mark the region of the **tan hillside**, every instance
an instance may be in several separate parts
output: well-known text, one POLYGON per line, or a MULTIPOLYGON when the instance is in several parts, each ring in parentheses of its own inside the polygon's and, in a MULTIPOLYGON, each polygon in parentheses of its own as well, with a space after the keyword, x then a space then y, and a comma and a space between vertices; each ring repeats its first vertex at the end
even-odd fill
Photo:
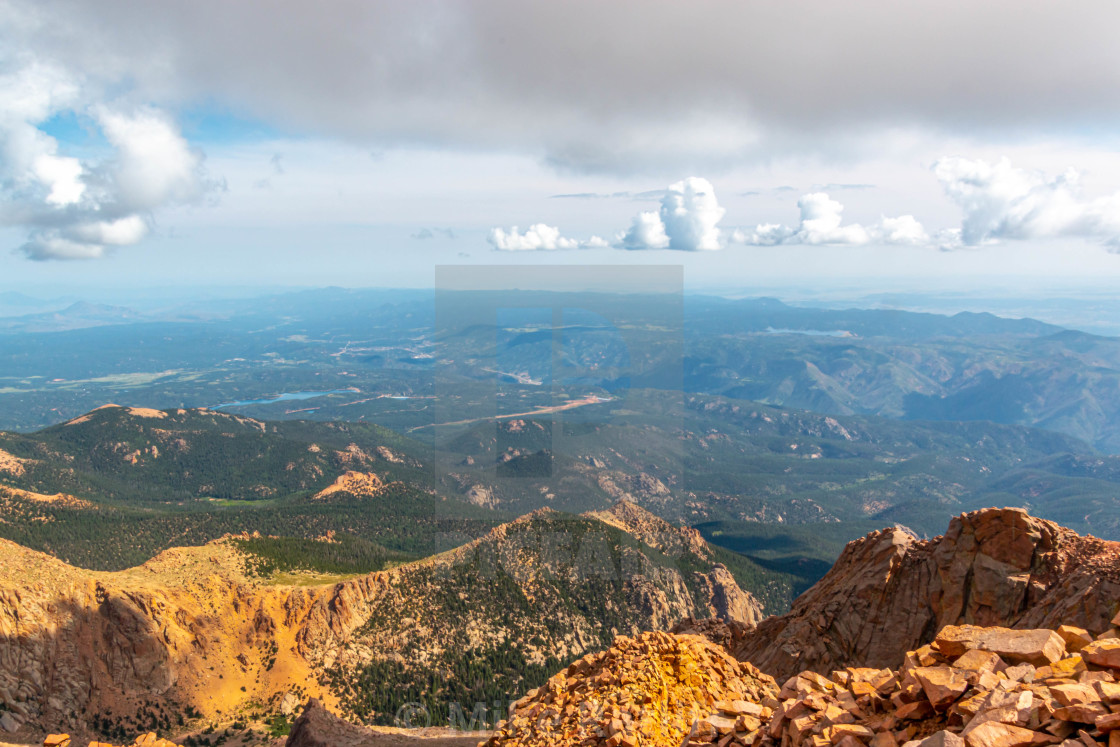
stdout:
POLYGON ((334 483, 313 496, 312 500, 326 500, 335 495, 341 493, 361 497, 374 497, 384 489, 384 483, 379 476, 371 472, 367 473, 350 470, 339 476, 334 483))
POLYGON ((91 510, 97 508, 94 504, 69 494, 59 493, 47 495, 0 485, 0 517, 6 512, 3 505, 27 501, 38 503, 63 505, 70 508, 91 510))
POLYGON ((459 656, 486 655, 513 639, 519 656, 543 664, 553 656, 572 657, 603 647, 614 635, 670 626, 680 617, 714 612, 734 616, 741 605, 728 605, 726 600, 752 601, 718 565, 705 574, 678 572, 653 550, 631 538, 620 546, 612 527, 591 519, 543 514, 498 527, 483 539, 439 557, 333 584, 300 587, 271 584, 253 575, 255 566, 232 539, 167 551, 141 566, 116 573, 86 571, 6 541, 0 541, 0 712, 23 730, 62 729, 91 734, 91 718, 133 728, 136 714, 151 714, 152 724, 174 723, 179 714, 195 712, 206 718, 232 718, 251 702, 275 705, 286 693, 319 698, 328 706, 349 713, 357 701, 355 687, 371 662, 401 663, 400 677, 428 677, 430 670, 451 672, 459 656), (574 598, 601 605, 610 619, 604 620, 571 603, 574 598), (621 568, 596 564, 604 557, 620 557, 621 568))
POLYGON ((12 476, 17 477, 22 476, 26 471, 26 465, 29 460, 17 457, 1 449, 0 450, 0 472, 5 472, 12 476))
POLYGON ((615 526, 640 539, 647 544, 669 554, 678 554, 684 552, 691 552, 702 557, 710 557, 710 549, 698 531, 689 527, 678 527, 673 525, 632 502, 624 500, 605 510, 588 512, 585 515, 615 526))

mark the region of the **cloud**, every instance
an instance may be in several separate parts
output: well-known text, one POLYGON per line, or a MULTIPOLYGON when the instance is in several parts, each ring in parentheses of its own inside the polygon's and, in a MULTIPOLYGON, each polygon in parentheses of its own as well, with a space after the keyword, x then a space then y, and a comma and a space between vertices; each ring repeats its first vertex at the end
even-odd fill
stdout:
POLYGON ((608 245, 601 237, 593 236, 584 242, 562 236, 559 229, 542 223, 537 223, 529 227, 524 233, 520 233, 517 226, 512 227, 508 232, 500 228, 492 228, 488 237, 489 242, 497 251, 545 251, 566 250, 582 248, 601 248, 608 245))
MULTIPOLYGON (((723 237, 718 225, 726 210, 718 204, 713 185, 707 180, 699 177, 689 177, 657 193, 660 198, 659 211, 642 211, 633 218, 630 228, 617 234, 613 245, 619 249, 640 250, 714 251, 723 248, 723 237)), ((507 231, 501 228, 492 228, 488 240, 499 251, 513 251, 560 250, 583 248, 607 248, 612 244, 601 237, 593 236, 585 241, 564 237, 558 228, 538 222, 521 234, 516 226, 507 231)))
POLYGON ((893 218, 883 217, 878 224, 867 226, 855 223, 843 225, 843 205, 822 192, 804 194, 799 200, 800 220, 798 226, 794 227, 771 223, 758 225, 753 231, 735 230, 732 235, 732 242, 750 245, 765 246, 797 244, 812 245, 844 245, 859 246, 873 243, 888 244, 920 245, 930 243, 930 238, 920 223, 911 214, 893 218))
POLYGON ((900 244, 919 245, 929 243, 930 238, 921 224, 911 215, 905 215, 894 218, 883 217, 880 222, 880 235, 883 243, 892 244, 900 244))
POLYGON ((451 228, 435 228, 423 227, 409 237, 416 240, 428 240, 436 238, 438 236, 448 239, 456 239, 456 234, 451 228))
POLYGON ((169 117, 154 109, 143 108, 126 113, 116 112, 102 107, 97 110, 97 119, 106 138, 116 149, 116 156, 106 166, 115 192, 112 197, 124 210, 135 211, 150 210, 167 203, 186 203, 200 198, 205 186, 200 174, 201 156, 189 146, 169 117))
POLYGON ((550 196, 551 199, 569 199, 592 200, 618 198, 627 198, 632 196, 632 193, 625 191, 620 192, 608 193, 584 192, 580 193, 555 194, 550 196))
POLYGON ((283 164, 283 154, 279 152, 275 152, 269 159, 269 163, 272 173, 268 176, 255 181, 254 186, 259 189, 271 189, 273 178, 284 175, 286 171, 283 164))
POLYGON ((645 211, 634 218, 630 229, 619 237, 618 244, 621 248, 632 250, 667 249, 682 251, 713 251, 721 249, 723 245, 719 224, 726 212, 718 203, 713 185, 707 180, 699 177, 689 177, 668 187, 662 197, 659 212, 645 211))
POLYGON ((1058 177, 1049 178, 1042 173, 1015 168, 1006 158, 994 163, 958 157, 945 157, 935 163, 934 172, 948 195, 963 211, 959 242, 969 246, 998 242, 1003 239, 1033 239, 1079 237, 1101 240, 1114 251, 1120 251, 1120 192, 1088 200, 1081 194, 1079 173, 1071 168, 1058 177))
POLYGON ((658 212, 652 211, 643 211, 634 217, 630 229, 620 236, 618 244, 622 249, 637 250, 667 249, 670 243, 665 224, 658 212))
POLYGON ((300 0, 276 0, 268 5, 202 0, 176 4, 101 0, 8 0, 0 22, 0 46, 56 61, 84 85, 121 91, 171 111, 203 100, 287 132, 342 138, 376 149, 402 144, 511 150, 577 170, 670 172, 722 168, 733 162, 764 161, 784 154, 882 152, 884 130, 911 129, 970 136, 1112 127, 1120 116, 1112 59, 1120 4, 1097 0, 1072 5, 1039 0, 946 1, 938 3, 886 3, 870 0, 815 5, 809 14, 802 3, 710 2, 702 12, 687 4, 581 0, 559 3, 356 0, 341 0, 328 11, 300 0))
POLYGON ((825 185, 815 186, 814 189, 818 191, 830 192, 841 191, 861 191, 870 190, 875 188, 875 184, 857 183, 830 183, 825 185))
POLYGON ((163 206, 195 202, 206 190, 201 154, 190 147, 168 115, 152 107, 112 107, 98 103, 84 104, 79 85, 58 67, 34 61, 0 75, 0 219, 0 224, 27 229, 28 240, 18 249, 32 260, 94 259, 103 256, 111 248, 139 243, 148 233, 153 212, 163 206), (57 112, 77 110, 87 113, 99 129, 108 148, 99 158, 61 155, 58 142, 40 127, 57 112))

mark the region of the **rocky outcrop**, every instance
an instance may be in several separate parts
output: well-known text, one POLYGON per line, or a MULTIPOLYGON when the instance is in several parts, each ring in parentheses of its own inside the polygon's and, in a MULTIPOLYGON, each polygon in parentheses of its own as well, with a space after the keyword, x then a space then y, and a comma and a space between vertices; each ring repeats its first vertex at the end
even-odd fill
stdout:
POLYGON ((764 618, 762 604, 751 594, 741 589, 728 569, 720 564, 716 564, 708 573, 695 573, 696 583, 707 603, 701 611, 705 618, 716 618, 734 621, 749 628, 753 628, 764 618))
POLYGON ((487 743, 487 747, 571 746, 636 747, 645 745, 743 747, 911 747, 1116 747, 1120 738, 1120 637, 1092 638, 1088 631, 1070 625, 1054 630, 949 625, 930 644, 904 654, 901 668, 846 667, 825 675, 806 670, 789 678, 780 689, 746 663, 737 668, 712 644, 705 648, 698 637, 652 634, 637 640, 620 639, 609 652, 579 661, 516 704, 510 718, 487 743))
POLYGON ((362 498, 371 498, 380 494, 385 488, 385 483, 377 474, 370 472, 363 472, 348 470, 337 478, 333 484, 312 496, 312 500, 317 501, 329 500, 337 496, 350 496, 362 498))
POLYGON ((719 647, 698 636, 680 636, 667 633, 648 633, 635 638, 618 638, 609 650, 580 659, 514 704, 509 719, 500 725, 485 747, 560 747, 603 744, 610 747, 646 745, 681 745, 699 720, 712 716, 713 708, 731 713, 723 719, 731 727, 761 724, 760 719, 773 713, 756 705, 777 696, 777 683, 748 664, 739 663, 719 647))
POLYGON ((207 715, 230 714, 243 701, 311 680, 311 673, 295 642, 295 632, 307 627, 307 613, 316 607, 321 590, 293 589, 287 592, 255 582, 244 575, 243 559, 230 543, 218 542, 204 547, 170 550, 141 567, 120 573, 94 573, 71 567, 51 557, 0 540, 0 709, 17 728, 38 724, 85 733, 95 716, 137 732, 149 724, 134 718, 143 710, 155 722, 172 719, 187 706, 207 715))
POLYGON ((925 542, 898 528, 878 531, 849 544, 829 574, 795 601, 790 613, 764 621, 754 631, 740 631, 732 651, 781 680, 805 668, 822 673, 847 666, 898 667, 905 652, 930 642, 937 631, 948 625, 967 624, 1021 628, 1053 628, 1069 623, 1099 633, 1108 629, 1120 598, 1120 544, 1086 537, 1017 509, 984 509, 953 518, 945 535, 925 542))
POLYGON ((710 547, 698 531, 690 527, 677 527, 628 500, 621 500, 609 509, 600 511, 589 512, 584 515, 617 527, 648 545, 670 556, 689 554, 706 559, 711 557, 710 547))
MULTIPOLYGON (((756 597, 740 587, 726 567, 714 561, 712 549, 697 530, 686 526, 676 526, 629 501, 621 501, 607 510, 588 512, 585 516, 615 527, 671 558, 692 558, 705 565, 710 565, 710 570, 695 574, 694 582, 702 591, 700 617, 735 621, 752 628, 764 618, 763 607, 756 597)), ((670 622, 680 620, 679 615, 670 622)))

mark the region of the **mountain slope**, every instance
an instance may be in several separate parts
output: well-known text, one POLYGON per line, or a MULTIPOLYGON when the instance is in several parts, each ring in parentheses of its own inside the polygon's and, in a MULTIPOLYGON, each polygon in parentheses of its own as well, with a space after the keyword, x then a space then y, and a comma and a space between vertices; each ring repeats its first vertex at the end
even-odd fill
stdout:
POLYGON ((200 547, 171 549, 139 567, 114 573, 84 571, 6 541, 0 541, 0 707, 31 728, 36 724, 119 737, 149 728, 172 729, 182 717, 232 718, 256 702, 272 709, 286 692, 316 697, 366 721, 386 722, 423 688, 434 710, 455 696, 467 703, 511 695, 538 685, 561 663, 607 645, 616 634, 666 627, 680 617, 717 615, 753 625, 762 615, 758 604, 736 584, 727 569, 688 552, 666 554, 600 519, 544 512, 495 528, 484 537, 436 557, 334 583, 302 586, 281 585, 262 573, 261 557, 251 553, 252 538, 228 538, 200 547))
POLYGON ((435 535, 450 532, 467 533, 471 539, 510 515, 483 510, 434 491, 429 449, 372 423, 271 423, 213 410, 156 410, 108 405, 59 425, 31 434, 0 433, 0 536, 87 568, 116 571, 139 564, 175 545, 202 544, 223 535, 250 532, 311 539, 332 532, 349 532, 402 552, 430 554, 435 535), (73 496, 73 500, 33 500, 30 496, 57 496, 73 496))
POLYGON ((1120 458, 1096 454, 1085 442, 1045 430, 980 422, 957 423, 904 421, 862 416, 835 416, 701 394, 683 395, 654 390, 631 390, 615 400, 553 418, 518 418, 463 427, 440 442, 439 458, 448 471, 441 479, 448 495, 520 514, 544 505, 567 511, 593 510, 621 499, 631 501, 668 519, 696 525, 716 520, 792 524, 869 520, 884 524, 901 523, 923 534, 937 534, 953 514, 990 505, 1020 505, 1044 517, 1120 540, 1120 505, 1115 498, 1120 476, 1120 458))
POLYGON ((7 485, 45 493, 68 492, 99 502, 148 505, 215 500, 257 501, 322 491, 348 470, 377 470, 384 479, 430 485, 431 475, 424 446, 375 425, 362 423, 308 423, 296 421, 270 423, 214 410, 164 410, 106 405, 79 417, 32 434, 0 433, 0 476, 7 485))

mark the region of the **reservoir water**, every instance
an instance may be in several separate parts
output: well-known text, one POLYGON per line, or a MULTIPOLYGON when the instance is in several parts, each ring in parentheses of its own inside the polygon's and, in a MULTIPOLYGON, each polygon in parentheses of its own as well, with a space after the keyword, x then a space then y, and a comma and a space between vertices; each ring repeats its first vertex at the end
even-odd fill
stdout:
POLYGON ((360 393, 360 390, 352 389, 341 389, 328 391, 308 392, 286 392, 271 398, 236 401, 212 406, 208 409, 217 410, 233 407, 241 407, 276 403, 288 401, 301 401, 332 394, 347 393, 360 393))

